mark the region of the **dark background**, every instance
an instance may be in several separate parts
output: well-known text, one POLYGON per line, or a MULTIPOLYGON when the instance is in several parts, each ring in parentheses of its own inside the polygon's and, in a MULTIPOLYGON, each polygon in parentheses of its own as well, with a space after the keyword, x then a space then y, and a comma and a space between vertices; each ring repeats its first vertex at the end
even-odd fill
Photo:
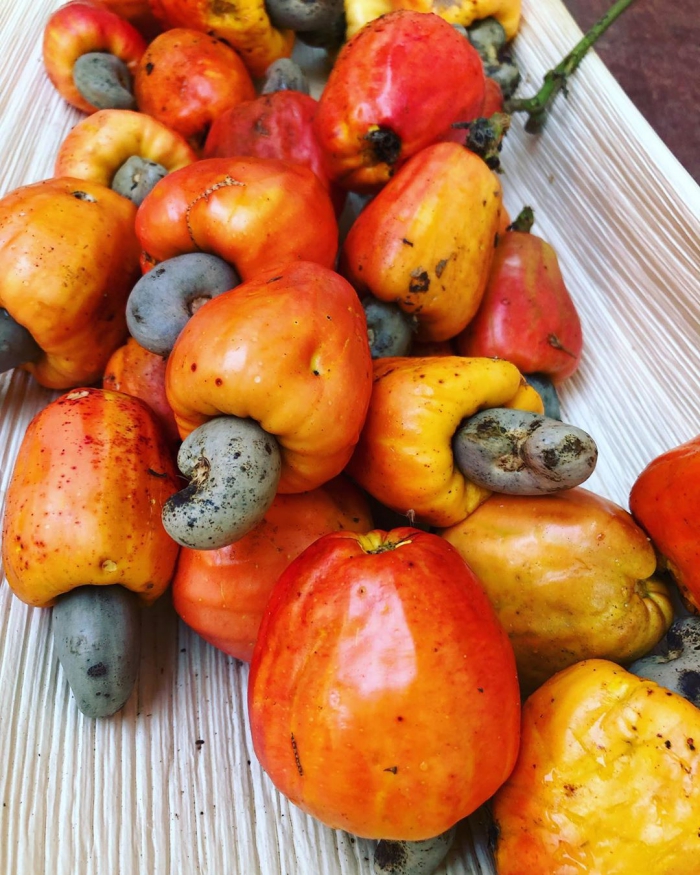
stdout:
MULTIPOLYGON (((686 169, 700 183, 700 0, 636 0, 596 43, 595 50, 641 112, 686 169)), ((582 30, 587 30, 612 4, 613 0, 562 0, 582 30)))

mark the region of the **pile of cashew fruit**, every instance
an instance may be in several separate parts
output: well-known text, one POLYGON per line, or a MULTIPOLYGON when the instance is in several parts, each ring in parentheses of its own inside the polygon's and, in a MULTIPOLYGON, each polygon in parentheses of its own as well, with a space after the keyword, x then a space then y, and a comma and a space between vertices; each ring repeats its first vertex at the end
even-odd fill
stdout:
MULTIPOLYGON (((0 196, 0 370, 22 369, 55 395, 27 426, 2 512, 3 573, 18 600, 51 612, 55 652, 84 718, 106 719, 124 707, 137 680, 139 635, 150 605, 167 594, 181 620, 213 646, 249 665, 247 714, 256 757, 278 791, 325 825, 376 841, 374 872, 420 875, 447 863, 458 823, 484 805, 491 818, 497 875, 660 875, 699 872, 700 846, 700 536, 700 437, 654 458, 635 480, 626 509, 583 487, 599 456, 593 435, 562 420, 557 390, 586 357, 581 323, 552 246, 536 234, 536 210, 507 215, 499 169, 513 112, 534 112, 533 130, 542 130, 542 106, 514 96, 521 76, 511 54, 520 21, 520 0, 478 0, 451 4, 301 0, 76 0, 57 7, 44 26, 42 49, 46 75, 67 103, 85 113, 58 149, 53 175, 0 196), (317 98, 291 53, 299 41, 321 54, 328 75, 317 98)), ((550 103, 581 59, 548 80, 550 103)))

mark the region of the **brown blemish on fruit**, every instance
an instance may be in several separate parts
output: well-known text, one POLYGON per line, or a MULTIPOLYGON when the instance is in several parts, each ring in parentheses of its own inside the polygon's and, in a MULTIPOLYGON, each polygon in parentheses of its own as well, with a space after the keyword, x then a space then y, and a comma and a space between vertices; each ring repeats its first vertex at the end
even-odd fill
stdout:
POLYGON ((295 762, 299 775, 303 777, 303 769, 300 760, 297 743, 293 733, 292 732, 290 737, 292 749, 294 756, 295 762))
POLYGON ((409 290, 410 293, 424 293, 428 291, 430 286, 430 279, 427 271, 421 268, 416 268, 410 273, 409 290))

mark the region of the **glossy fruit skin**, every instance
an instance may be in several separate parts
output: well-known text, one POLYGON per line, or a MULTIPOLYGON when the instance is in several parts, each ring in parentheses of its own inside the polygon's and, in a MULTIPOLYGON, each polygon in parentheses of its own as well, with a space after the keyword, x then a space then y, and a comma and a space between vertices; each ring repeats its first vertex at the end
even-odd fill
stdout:
POLYGON ((197 159, 196 153, 182 137, 157 120, 143 113, 118 109, 107 109, 97 111, 76 124, 63 141, 59 149, 54 167, 54 176, 71 176, 83 179, 90 179, 110 188, 116 171, 133 155, 160 164, 169 172, 191 164, 197 159))
POLYGON ((317 108, 317 101, 308 94, 292 90, 273 91, 242 103, 222 113, 214 120, 208 133, 203 152, 203 158, 245 155, 286 160, 306 165, 323 178, 320 150, 311 130, 311 124, 317 108))
POLYGON ((282 574, 270 598, 252 660, 248 690, 248 710, 255 753, 272 781, 291 801, 327 825, 364 837, 419 840, 436 836, 467 815, 493 794, 510 773, 518 750, 520 703, 512 649, 476 577, 451 547, 435 535, 408 527, 359 535, 345 531, 323 536, 301 554, 282 574))
POLYGON ((277 496, 261 523, 247 535, 230 546, 214 550, 196 550, 181 548, 172 587, 173 605, 182 620, 208 642, 229 655, 250 663, 262 616, 270 594, 279 576, 302 551, 322 535, 339 530, 365 532, 372 529, 372 520, 365 496, 346 477, 338 477, 318 488, 304 493, 277 496))
POLYGON ((543 373, 558 383, 571 376, 578 368, 582 356, 583 340, 581 322, 574 302, 566 286, 554 248, 537 235, 521 231, 506 231, 498 240, 486 287, 478 312, 455 341, 459 354, 495 356, 511 361, 524 373, 543 373))
POLYGON ((144 402, 124 394, 96 388, 76 388, 53 401, 32 420, 24 436, 7 493, 3 525, 2 550, 4 570, 13 592, 30 606, 49 607, 59 595, 85 585, 121 585, 138 594, 143 603, 150 604, 164 592, 173 574, 178 548, 162 527, 159 508, 178 487, 175 464, 154 415, 144 402))
POLYGON ((632 515, 647 533, 663 559, 663 563, 674 579, 688 608, 695 613, 700 612, 700 493, 698 486, 700 479, 700 435, 657 456, 640 472, 631 489, 629 503, 632 515))
POLYGON ((485 85, 485 93, 484 102, 481 109, 481 115, 488 118, 495 113, 504 112, 504 99, 501 87, 494 79, 487 77, 485 85))
POLYGON ((274 266, 297 261, 312 261, 330 269, 334 265, 338 243, 338 229, 334 208, 327 191, 313 172, 307 168, 272 159, 234 156, 235 157, 203 159, 170 174, 157 183, 138 209, 135 222, 136 232, 148 261, 155 263, 187 252, 202 251, 218 255, 234 267, 244 281, 274 266))
POLYGON ((455 467, 452 439, 462 420, 480 410, 495 407, 511 407, 541 413, 543 409, 539 394, 525 384, 521 374, 512 363, 483 358, 467 358, 451 355, 378 359, 373 363, 374 381, 369 409, 359 441, 346 471, 381 503, 402 514, 413 515, 417 521, 444 527, 460 522, 488 497, 490 491, 471 482, 455 467))
POLYGON ((127 199, 96 182, 68 177, 59 177, 17 188, 0 200, 0 304, 18 322, 27 328, 43 351, 38 361, 21 365, 43 386, 60 390, 100 380, 109 356, 126 338, 125 306, 131 287, 140 275, 139 244, 134 232, 135 206, 127 199))
POLYGON ((457 143, 443 142, 426 147, 408 161, 361 212, 349 230, 341 251, 340 270, 361 293, 370 293, 381 300, 394 302, 417 320, 416 338, 421 341, 443 341, 454 337, 466 327, 476 314, 482 299, 493 260, 502 204, 502 189, 499 179, 483 160, 457 143))
POLYGON ((50 81, 68 103, 86 113, 96 112, 97 108, 84 98, 75 86, 73 79, 73 66, 80 56, 93 52, 102 52, 114 55, 125 63, 133 77, 138 62, 146 48, 146 41, 134 25, 99 2, 88 0, 72 0, 60 6, 49 18, 43 31, 42 55, 45 68, 50 81))
POLYGON ((294 35, 292 31, 276 29, 272 26, 263 0, 241 0, 235 5, 224 2, 217 3, 210 0, 150 0, 153 13, 165 29, 182 28, 194 29, 213 36, 228 43, 241 57, 253 77, 262 77, 268 67, 273 61, 291 54, 294 43, 294 35))
POLYGON ((187 28, 173 28, 162 33, 150 42, 137 67, 134 79, 134 92, 139 110, 155 118, 178 133, 196 148, 201 147, 211 124, 218 115, 241 102, 255 98, 254 82, 240 57, 228 44, 207 34, 187 28))
POLYGON ((440 532, 478 575, 513 645, 522 687, 527 694, 558 671, 578 661, 596 656, 625 664, 650 651, 665 633, 673 620, 673 605, 668 587, 656 574, 656 555, 645 534, 624 508, 579 486, 551 496, 523 496, 493 495, 465 520, 440 532))
POLYGON ((196 311, 181 332, 169 357, 166 375, 166 392, 183 438, 212 417, 228 414, 257 421, 264 430, 276 437, 283 455, 279 492, 300 492, 316 488, 342 472, 359 437, 372 390, 371 360, 364 311, 352 287, 335 272, 309 262, 297 262, 267 271, 206 303, 196 311))
POLYGON ((109 390, 119 392, 139 398, 149 406, 155 415, 169 444, 174 448, 180 444, 179 434, 173 413, 167 401, 165 390, 166 359, 141 347, 134 338, 129 337, 125 344, 116 349, 107 363, 102 380, 102 387, 109 390))
POLYGON ((517 765, 507 782, 497 792, 491 805, 497 829, 496 866, 499 875, 573 875, 582 871, 590 875, 627 875, 636 871, 648 875, 673 875, 698 872, 700 837, 697 825, 700 818, 700 756, 696 742, 700 734, 700 710, 685 699, 606 660, 587 660, 558 673, 527 700, 523 708, 522 743, 517 765))
POLYGON ((278 159, 309 167, 327 187, 339 215, 346 194, 329 180, 324 168, 321 149, 313 131, 312 125, 318 104, 314 98, 299 91, 289 90, 280 90, 243 102, 220 114, 214 119, 207 135, 202 154, 203 158, 228 157, 236 155, 278 159))
POLYGON ((356 191, 375 191, 386 183, 401 164, 425 147, 441 139, 453 122, 470 120, 479 115, 484 100, 485 78, 480 56, 464 37, 438 15, 399 9, 372 21, 345 44, 335 62, 320 98, 314 128, 324 154, 328 175, 345 188, 356 191), (372 139, 378 131, 389 135, 389 148, 377 148, 372 139))

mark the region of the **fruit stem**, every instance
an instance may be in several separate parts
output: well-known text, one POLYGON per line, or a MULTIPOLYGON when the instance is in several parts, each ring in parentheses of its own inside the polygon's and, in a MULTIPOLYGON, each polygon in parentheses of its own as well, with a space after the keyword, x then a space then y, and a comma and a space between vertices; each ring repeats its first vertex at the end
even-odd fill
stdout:
POLYGON ((540 90, 532 98, 512 98, 506 102, 505 108, 508 113, 525 112, 529 115, 524 128, 529 133, 539 133, 543 128, 550 108, 559 91, 567 95, 567 83, 569 78, 578 67, 588 50, 609 27, 635 0, 617 0, 608 10, 586 33, 580 41, 558 65, 546 73, 540 90))
POLYGON ((511 231, 515 231, 529 234, 534 224, 534 210, 529 206, 524 206, 520 212, 512 223, 508 225, 506 230, 511 231))

